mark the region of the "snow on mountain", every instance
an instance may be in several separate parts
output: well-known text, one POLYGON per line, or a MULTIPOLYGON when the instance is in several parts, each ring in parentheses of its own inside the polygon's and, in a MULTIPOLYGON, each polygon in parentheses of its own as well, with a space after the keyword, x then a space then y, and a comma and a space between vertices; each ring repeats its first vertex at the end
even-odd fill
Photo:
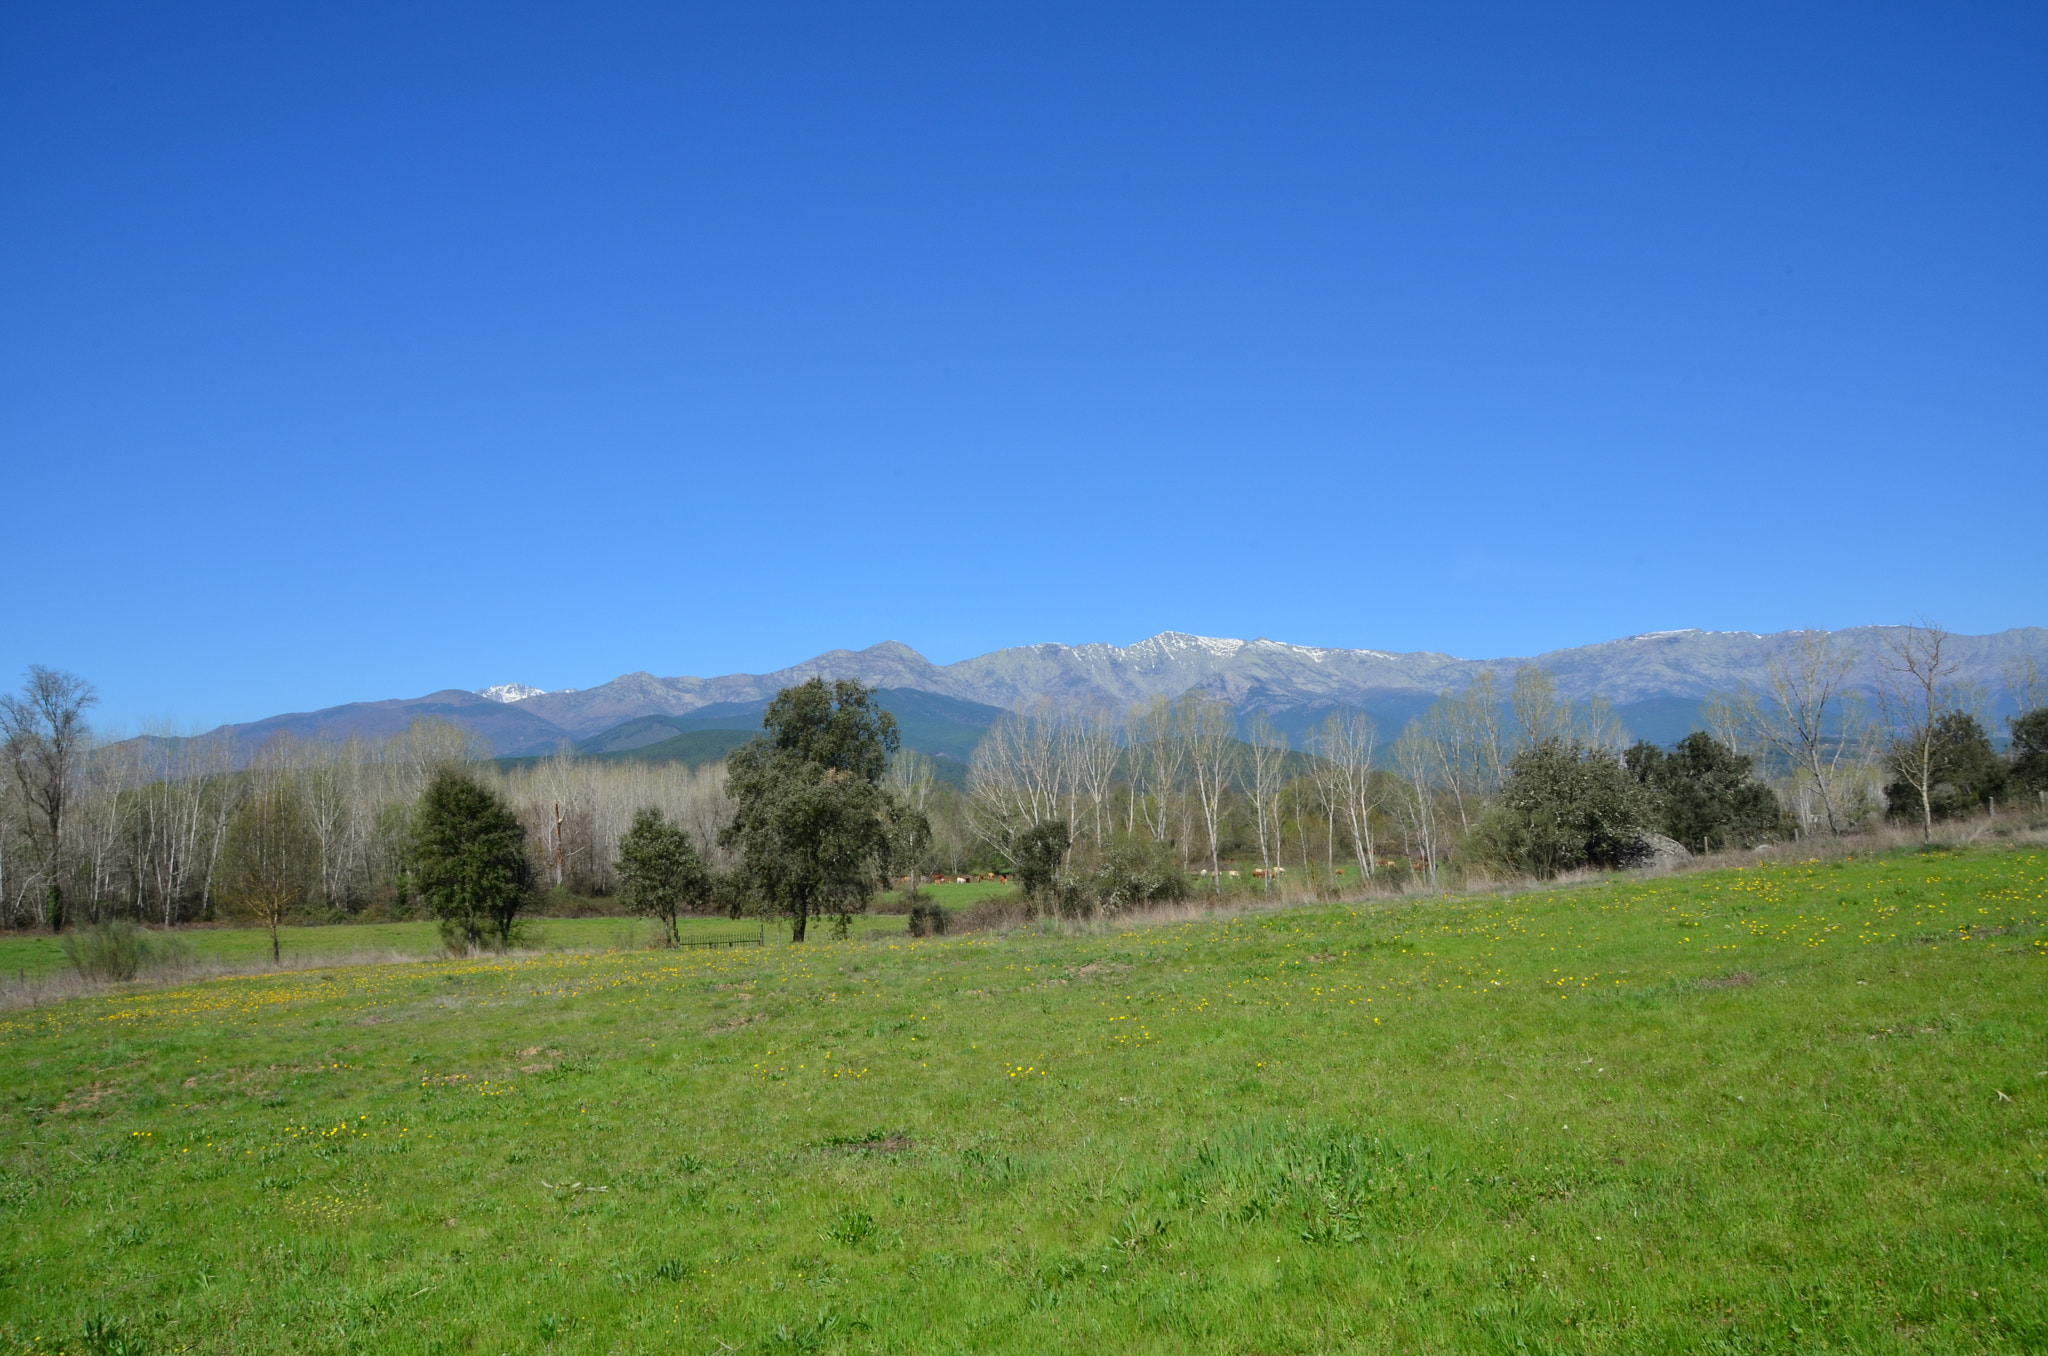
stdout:
MULTIPOLYGON (((1162 633, 1126 646, 1097 642, 1075 646, 1053 643, 1007 648, 940 666, 900 642, 829 651, 777 672, 701 678, 631 673, 591 689, 545 692, 524 683, 339 707, 227 728, 252 745, 280 729, 311 739, 392 733, 420 715, 447 719, 479 732, 497 753, 546 751, 565 738, 582 739, 645 715, 683 716, 707 707, 764 702, 783 688, 816 677, 856 680, 875 687, 915 690, 995 707, 1125 712, 1134 704, 1199 690, 1246 710, 1301 717, 1342 704, 1373 711, 1393 728, 1445 691, 1459 691, 1488 670, 1504 683, 1524 664, 1549 672, 1562 696, 1578 701, 1598 692, 1620 705, 1670 699, 1690 704, 1715 691, 1761 682, 1768 659, 1796 641, 1794 636, 1672 629, 1531 656, 1473 660, 1432 652, 1392 653, 1162 633)), ((2002 712, 2005 666, 2028 658, 2048 668, 2048 629, 2017 628, 1990 636, 1956 636, 1950 653, 1961 663, 1958 680, 1979 684, 2002 712)), ((1879 627, 1835 632, 1835 643, 1861 656, 1853 682, 1868 687, 1882 638, 1879 627)))
POLYGON ((546 690, 523 684, 511 683, 491 686, 477 691, 477 695, 493 701, 509 704, 537 696, 545 695, 546 690))

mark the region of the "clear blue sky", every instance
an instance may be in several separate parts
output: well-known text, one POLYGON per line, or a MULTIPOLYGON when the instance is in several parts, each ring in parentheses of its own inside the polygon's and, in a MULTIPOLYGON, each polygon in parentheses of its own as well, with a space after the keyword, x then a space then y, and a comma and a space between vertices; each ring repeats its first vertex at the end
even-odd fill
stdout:
POLYGON ((0 494, 5 496, 0 682, 39 661, 97 680, 114 725, 166 716, 188 725, 499 681, 587 687, 623 672, 751 672, 894 637, 946 662, 1009 643, 1137 639, 1161 629, 1496 657, 1681 626, 1758 630, 1932 617, 1965 632, 2048 622, 2042 511, 2048 468, 2048 8, 2038 6, 599 5, 97 6, 66 1, 0 11, 0 494))

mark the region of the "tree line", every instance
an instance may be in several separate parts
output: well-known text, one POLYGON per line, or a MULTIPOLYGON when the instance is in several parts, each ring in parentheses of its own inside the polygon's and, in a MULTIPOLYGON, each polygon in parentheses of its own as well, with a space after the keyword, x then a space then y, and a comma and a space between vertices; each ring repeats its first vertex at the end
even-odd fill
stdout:
POLYGON ((637 811, 652 805, 690 831, 724 864, 714 839, 729 813, 722 768, 584 762, 563 754, 515 771, 499 771, 469 732, 428 718, 389 738, 321 741, 276 737, 244 759, 229 738, 156 736, 98 741, 85 720, 97 700, 91 685, 71 675, 36 667, 18 694, 0 697, 0 926, 54 928, 121 918, 163 927, 281 911, 307 921, 410 917, 425 908, 410 851, 422 798, 441 772, 456 768, 491 788, 519 822, 537 889, 590 897, 618 891, 617 847, 637 811))
POLYGON ((973 754, 963 792, 938 777, 931 759, 901 748, 893 719, 860 684, 813 680, 776 696, 760 737, 717 767, 579 761, 566 752, 515 771, 499 770, 461 729, 429 720, 385 740, 271 741, 241 765, 226 740, 150 738, 97 742, 87 721, 94 690, 75 676, 34 668, 19 694, 0 698, 0 926, 57 928, 118 917, 165 926, 239 915, 275 929, 288 919, 438 916, 463 945, 511 941, 515 917, 547 896, 607 897, 673 924, 684 913, 778 912, 800 940, 818 916, 842 928, 882 890, 929 875, 999 870, 1015 879, 1030 907, 1065 913, 1113 909, 1248 886, 1325 892, 1624 865, 1652 854, 1715 851, 1801 835, 1849 833, 1882 817, 1919 826, 2048 793, 2048 694, 2031 662, 2008 671, 2007 749, 1993 747, 1982 692, 1959 681, 1949 638, 1935 626, 1896 627, 1879 655, 1857 656, 1820 631, 1802 633, 1767 665, 1763 682, 1709 699, 1700 729, 1668 750, 1630 739, 1605 701, 1570 702, 1535 668, 1447 692, 1388 742, 1364 713, 1336 709, 1297 739, 1200 691, 1111 714, 1036 707, 1004 715, 973 754), (465 834, 497 845, 459 871, 448 863, 465 834))
POLYGON ((1821 834, 1846 834, 1887 819, 1932 833, 1937 821, 2048 798, 2048 693, 2032 660, 2008 665, 2008 749, 1993 748, 1983 690, 1958 680, 1951 639, 1936 626, 1893 627, 1880 652, 1862 656, 1818 630, 1801 633, 1767 663, 1761 683, 1715 694, 1701 705, 1704 726, 1668 749, 1633 741, 1606 700, 1562 701, 1549 674, 1527 667, 1506 679, 1485 671, 1462 692, 1446 692, 1387 743, 1368 716, 1339 709, 1293 742, 1260 713, 1244 718, 1225 701, 1196 692, 1139 706, 1123 715, 1062 713, 1046 705, 1005 716, 974 753, 963 828, 991 858, 1015 863, 1025 887, 1051 907, 1113 907, 1147 866, 1158 897, 1229 888, 1228 864, 1243 862, 1262 889, 1290 870, 1298 887, 1327 892, 1375 881, 1386 889, 1451 877, 1549 875, 1821 834))

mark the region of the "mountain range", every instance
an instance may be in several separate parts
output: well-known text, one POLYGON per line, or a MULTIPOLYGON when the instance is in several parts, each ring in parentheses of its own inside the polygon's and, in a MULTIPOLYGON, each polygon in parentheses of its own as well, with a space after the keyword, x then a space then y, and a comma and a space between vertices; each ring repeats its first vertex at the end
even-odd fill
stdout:
MULTIPOLYGON (((815 677, 854 679, 885 691, 883 704, 896 712, 909 747, 963 763, 974 739, 1003 711, 1048 702, 1061 709, 1124 711, 1137 702, 1199 690, 1226 699, 1243 712, 1266 711, 1283 729, 1302 730, 1335 707, 1365 710, 1392 731, 1446 690, 1461 690, 1485 670, 1506 681, 1523 665, 1546 670, 1568 700, 1605 695, 1636 735, 1665 743, 1690 729, 1700 700, 1713 692, 1762 681, 1767 659, 1794 636, 1684 630, 1652 633, 1533 656, 1475 660, 1434 653, 1308 647, 1264 639, 1221 639, 1166 632, 1128 646, 1043 644, 1002 649, 942 666, 897 641, 826 653, 772 673, 665 678, 639 671, 590 689, 547 692, 510 682, 477 692, 449 689, 414 698, 363 702, 220 727, 246 751, 281 731, 312 740, 395 734, 420 717, 439 717, 474 731, 499 756, 539 756, 568 743, 587 756, 657 756, 658 747, 681 738, 720 752, 736 740, 705 738, 705 731, 758 730, 760 713, 779 689, 815 677)), ((2030 658, 2048 671, 2048 628, 2029 627, 1951 639, 1960 680, 1981 685, 1995 710, 2008 708, 2003 675, 2010 660, 2030 658)), ((1888 628, 1866 627, 1835 632, 1835 641, 1863 656, 1859 671, 1868 682, 1888 628)))

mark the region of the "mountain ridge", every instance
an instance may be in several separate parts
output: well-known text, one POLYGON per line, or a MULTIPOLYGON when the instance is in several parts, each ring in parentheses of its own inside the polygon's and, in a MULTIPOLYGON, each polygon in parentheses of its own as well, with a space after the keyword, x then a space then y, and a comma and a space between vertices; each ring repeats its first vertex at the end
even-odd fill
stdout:
MULTIPOLYGON (((1045 643, 1001 649, 946 665, 935 664, 907 644, 890 640, 860 650, 834 649, 771 673, 665 678, 639 670, 593 688, 541 692, 510 682, 475 692, 447 689, 418 698, 356 703, 222 727, 217 732, 250 749, 278 732, 323 739, 394 734, 420 716, 439 716, 476 732, 500 756, 541 752, 564 740, 581 741, 645 716, 685 716, 708 707, 762 703, 781 688, 816 677, 856 679, 872 687, 915 690, 982 706, 1015 709, 1044 701, 1062 709, 1098 709, 1120 713, 1137 702, 1199 689, 1247 711, 1300 713, 1338 706, 1409 709, 1445 690, 1461 690, 1486 670, 1505 680, 1529 664, 1550 673, 1562 697, 1581 701, 1597 693, 1620 705, 1670 699, 1693 699, 1762 678, 1766 660, 1798 634, 1682 630, 1651 632, 1529 656, 1471 660, 1440 653, 1302 646, 1261 637, 1246 641, 1166 631, 1129 645, 1045 643)), ((2022 627, 1982 636, 1953 636, 1961 679, 1999 693, 2003 664, 2023 656, 2048 669, 2048 628, 2022 627)), ((1832 633, 1862 656, 1859 673, 1866 684, 1885 627, 1858 627, 1832 633)))

